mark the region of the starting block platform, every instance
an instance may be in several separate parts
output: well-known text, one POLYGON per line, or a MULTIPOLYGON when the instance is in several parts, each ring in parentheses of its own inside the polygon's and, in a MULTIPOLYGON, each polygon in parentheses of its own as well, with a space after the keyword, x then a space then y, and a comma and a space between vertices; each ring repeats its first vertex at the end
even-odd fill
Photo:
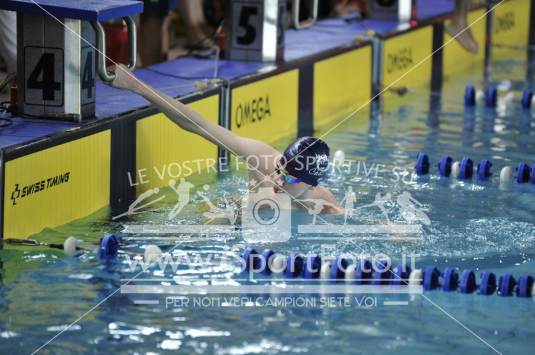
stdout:
POLYGON ((70 3, 64 0, 3 0, 2 9, 18 12, 23 12, 43 15, 47 15, 59 18, 67 18, 88 21, 104 21, 139 14, 143 9, 143 5, 140 1, 124 0, 107 0, 101 1, 97 0, 85 1, 81 1, 70 3))
MULTIPOLYGON (((522 45, 533 44, 534 14, 534 0, 511 0, 487 16, 487 6, 476 6, 470 11, 469 22, 478 20, 472 29, 481 48, 477 55, 466 53, 455 41, 440 49, 449 39, 444 27, 454 10, 454 0, 419 0, 416 20, 406 24, 390 21, 364 21, 349 17, 319 21, 311 28, 286 31, 284 61, 280 63, 247 62, 198 58, 189 56, 134 71, 137 77, 159 90, 182 101, 209 119, 242 135, 271 142, 287 136, 308 135, 361 108, 360 117, 368 117, 370 99, 386 86, 414 88, 421 87, 440 88, 442 82, 469 65, 482 65, 494 51, 486 50, 493 36, 522 45), (513 17, 513 24, 497 30, 497 22, 513 17)), ((0 235, 4 238, 25 238, 46 228, 59 226, 109 206, 115 211, 124 211, 137 195, 148 189, 167 185, 170 176, 159 177, 151 167, 198 159, 217 165, 217 160, 226 155, 212 144, 179 128, 141 97, 125 90, 117 90, 97 80, 96 85, 95 118, 81 123, 8 117, 12 123, 0 129, 0 150, 1 191, 0 235), (139 170, 145 171, 146 184, 137 184, 131 180, 139 170)), ((79 16, 90 16, 98 20, 116 16, 104 7, 95 6, 79 16)), ((54 7, 61 1, 40 1, 50 3, 51 11, 61 11, 54 7)), ((22 1, 7 1, 3 8, 22 1)))

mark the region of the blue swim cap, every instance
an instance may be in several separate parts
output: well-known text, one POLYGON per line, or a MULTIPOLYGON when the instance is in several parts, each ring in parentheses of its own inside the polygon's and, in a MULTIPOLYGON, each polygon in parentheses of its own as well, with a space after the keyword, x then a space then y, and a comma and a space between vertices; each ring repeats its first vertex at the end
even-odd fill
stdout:
POLYGON ((287 147, 283 154, 280 164, 289 174, 298 178, 305 183, 313 186, 317 186, 320 179, 327 174, 329 162, 329 148, 327 144, 320 139, 309 137, 303 137, 298 139, 287 147))

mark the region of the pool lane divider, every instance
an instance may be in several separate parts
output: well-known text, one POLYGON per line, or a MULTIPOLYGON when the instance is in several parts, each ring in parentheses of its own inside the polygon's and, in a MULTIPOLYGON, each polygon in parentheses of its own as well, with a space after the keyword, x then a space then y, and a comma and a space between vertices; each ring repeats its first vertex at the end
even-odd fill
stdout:
POLYGON ((356 285, 393 285, 400 286, 421 285, 425 291, 440 290, 447 292, 456 292, 467 294, 477 293, 481 295, 489 295, 496 294, 503 297, 516 296, 522 298, 535 297, 534 282, 534 276, 523 274, 516 279, 510 272, 500 276, 488 271, 481 271, 479 281, 474 270, 466 269, 459 273, 452 267, 446 267, 442 273, 437 266, 427 266, 426 268, 413 270, 408 266, 400 264, 392 268, 389 264, 379 263, 374 267, 368 259, 361 259, 354 264, 350 264, 348 259, 338 255, 332 260, 326 260, 317 255, 303 256, 293 251, 287 256, 277 253, 270 249, 265 249, 262 253, 258 253, 253 247, 246 247, 242 256, 242 271, 250 273, 261 273, 265 275, 281 274, 288 279, 322 279, 328 282, 350 282, 356 285))
MULTIPOLYGON (((498 98, 498 91, 497 87, 493 86, 488 87, 485 92, 476 90, 475 85, 469 85, 465 87, 464 98, 464 106, 467 108, 471 107, 475 107, 479 101, 484 101, 486 107, 490 108, 494 108, 497 106, 498 98)), ((534 96, 532 90, 524 90, 520 101, 520 105, 523 110, 530 110, 532 106, 534 96)), ((511 97, 510 96, 511 101, 514 98, 514 94, 510 93, 511 97)))
MULTIPOLYGON (((95 252, 95 245, 85 243, 70 235, 63 243, 50 243, 42 242, 32 239, 7 239, 3 240, 4 243, 13 245, 30 246, 36 246, 47 247, 52 249, 63 250, 67 256, 75 256, 85 252, 95 252)), ((96 254, 101 261, 105 262, 113 260, 118 256, 120 248, 120 241, 118 237, 113 234, 106 233, 100 238, 98 247, 96 249, 96 254)), ((147 254, 147 249, 151 249, 151 254, 156 252, 151 247, 159 248, 154 245, 148 245, 145 249, 145 254, 147 254)))
MULTIPOLYGON (((448 177, 452 176, 463 181, 472 180, 474 173, 474 163, 472 159, 468 157, 463 157, 460 162, 454 162, 453 158, 447 155, 443 155, 437 163, 437 172, 440 177, 448 177)), ((526 162, 521 162, 516 166, 514 174, 512 168, 508 166, 502 168, 499 177, 500 183, 509 183, 513 181, 519 184, 530 183, 535 185, 535 163, 530 167, 526 162)), ((482 159, 477 163, 475 175, 478 182, 482 182, 489 181, 493 174, 491 170, 493 165, 491 161, 487 159, 482 159)), ((422 176, 430 174, 430 159, 427 153, 419 152, 416 157, 415 171, 418 176, 422 176)))

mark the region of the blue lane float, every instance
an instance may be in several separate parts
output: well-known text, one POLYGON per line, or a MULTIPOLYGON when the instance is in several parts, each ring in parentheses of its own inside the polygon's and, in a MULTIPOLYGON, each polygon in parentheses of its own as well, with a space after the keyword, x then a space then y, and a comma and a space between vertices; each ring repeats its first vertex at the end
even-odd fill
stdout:
POLYGON ((271 273, 271 269, 269 266, 270 261, 271 261, 275 254, 273 250, 269 249, 266 249, 262 252, 261 257, 261 261, 262 265, 260 267, 262 273, 266 275, 270 275, 272 272, 271 273))
POLYGON ((451 175, 452 169, 453 160, 450 156, 444 155, 440 160, 438 164, 438 171, 440 176, 444 177, 448 177, 451 175))
POLYGON ((316 255, 310 255, 305 258, 304 268, 303 273, 303 277, 306 279, 316 279, 320 278, 321 266, 321 257, 316 255))
POLYGON ((417 160, 415 168, 417 175, 421 175, 420 176, 429 174, 429 170, 430 166, 429 157, 427 154, 420 152, 417 155, 417 160))
POLYGON ((113 259, 117 257, 120 245, 119 240, 115 235, 111 234, 105 234, 100 240, 99 244, 98 255, 100 259, 104 261, 108 261, 113 259))
POLYGON ((259 268, 260 259, 258 258, 258 254, 256 250, 253 248, 249 247, 244 250, 243 257, 244 264, 243 265, 243 271, 258 270, 259 268))
POLYGON ((391 269, 388 264, 379 263, 374 267, 369 260, 363 259, 356 261, 354 268, 355 272, 354 277, 345 278, 346 271, 351 267, 348 260, 340 256, 331 261, 326 261, 317 255, 311 255, 304 257, 294 252, 285 257, 267 248, 260 256, 253 247, 249 247, 244 250, 243 259, 247 271, 265 273, 260 264, 263 258, 267 268, 276 267, 269 263, 270 258, 284 257, 286 267, 272 270, 268 273, 282 273, 288 280, 301 277, 307 279, 320 279, 322 266, 329 266, 325 281, 352 282, 357 285, 383 285, 400 286, 421 285, 425 291, 440 290, 447 292, 457 292, 465 294, 472 294, 479 290, 479 294, 484 295, 496 294, 500 296, 511 296, 516 295, 521 298, 527 298, 534 297, 534 277, 526 274, 520 276, 517 281, 511 273, 497 277, 494 273, 485 271, 481 272, 479 285, 474 270, 466 269, 460 275, 453 266, 445 268, 443 273, 435 266, 428 266, 423 271, 419 269, 412 270, 409 266, 398 265, 391 269))
POLYGON ((496 277, 494 273, 490 272, 483 272, 481 275, 481 281, 479 289, 480 294, 485 295, 489 295, 493 294, 496 290, 497 287, 496 282, 496 277))
POLYGON ((492 164, 489 160, 485 159, 483 159, 478 163, 477 168, 477 180, 480 181, 487 181, 492 175, 491 170, 492 164))
POLYGON ((456 291, 458 287, 459 281, 459 276, 457 272, 453 268, 449 267, 444 270, 443 277, 443 281, 442 290, 447 292, 456 291))
POLYGON ((432 266, 428 266, 424 271, 423 276, 423 286, 424 290, 433 290, 439 287, 439 282, 440 272, 436 267, 432 266))
POLYGON ((499 277, 498 295, 501 296, 507 297, 513 295, 514 289, 516 284, 516 280, 512 274, 508 273, 499 277))
POLYGON ((355 284, 363 285, 369 283, 372 277, 372 265, 370 261, 365 259, 363 259, 356 263, 355 270, 355 284))
POLYGON ((392 270, 392 274, 391 283, 393 285, 398 285, 396 286, 407 284, 408 282, 409 277, 412 270, 409 266, 402 265, 398 265, 392 270))
POLYGON ((519 278, 516 292, 518 297, 522 297, 524 298, 531 297, 532 295, 533 289, 534 279, 532 276, 528 275, 521 275, 519 278))
POLYGON ((531 167, 530 176, 530 182, 531 184, 535 184, 535 165, 534 163, 531 167))
POLYGON ((527 164, 522 162, 517 165, 516 170, 516 182, 520 184, 527 183, 530 179, 530 168, 527 164))
POLYGON ((331 265, 330 272, 329 276, 331 280, 337 280, 344 279, 345 275, 345 271, 347 270, 349 263, 346 259, 340 256, 338 256, 331 265))
POLYGON ((459 286, 459 292, 462 293, 469 294, 474 292, 477 288, 476 278, 475 273, 471 270, 464 270, 462 274, 461 273, 461 278, 459 286))
POLYGON ((529 110, 531 107, 533 96, 533 95, 532 91, 528 90, 525 90, 523 93, 521 100, 521 107, 524 109, 529 110))
POLYGON ((468 180, 472 179, 473 173, 473 160, 467 157, 465 157, 461 160, 460 165, 460 169, 458 177, 459 180, 468 180))
POLYGON ((487 107, 496 107, 497 103, 497 98, 498 96, 496 87, 492 86, 491 86, 487 88, 487 89, 485 97, 485 103, 487 107))
POLYGON ((389 265, 388 264, 378 263, 374 269, 371 280, 372 285, 387 285, 391 283, 392 277, 392 273, 389 269, 389 265))
POLYGON ((469 85, 465 88, 464 99, 464 105, 467 107, 471 107, 476 105, 476 91, 474 86, 473 85, 469 85))
POLYGON ((302 275, 303 269, 303 264, 304 264, 302 256, 301 256, 297 253, 290 253, 287 258, 286 267, 284 271, 284 276, 287 278, 294 278, 299 277, 302 275))

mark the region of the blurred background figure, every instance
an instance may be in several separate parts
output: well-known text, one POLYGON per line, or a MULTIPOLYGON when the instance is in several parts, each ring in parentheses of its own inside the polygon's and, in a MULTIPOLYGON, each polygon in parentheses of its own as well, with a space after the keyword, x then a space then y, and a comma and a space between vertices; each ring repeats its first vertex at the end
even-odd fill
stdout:
POLYGON ((15 12, 0 10, 0 102, 7 101, 8 97, 9 84, 12 80, 13 76, 16 72, 17 60, 17 51, 16 14, 15 12))
MULTIPOLYGON (((142 66, 147 66, 161 62, 166 61, 169 48, 169 34, 168 30, 169 20, 169 13, 176 5, 176 1, 164 0, 144 0, 144 12, 140 15, 139 30, 139 52, 142 66)), ((178 1, 183 3, 183 0, 178 1)))
POLYGON ((4 66, 8 73, 16 72, 17 52, 16 12, 0 10, 0 56, 3 62, 4 66))
MULTIPOLYGON (((344 15, 348 13, 359 11, 358 0, 320 0, 318 3, 318 18, 322 19, 330 17, 334 17, 344 15)), ((311 6, 312 2, 310 1, 301 1, 300 6, 300 18, 303 19, 309 17, 312 12, 311 6)), ((293 0, 288 0, 288 4, 287 8, 289 17, 291 12, 293 0)))
POLYGON ((218 15, 223 16, 223 3, 220 1, 186 0, 180 0, 178 4, 178 12, 183 25, 184 34, 186 38, 186 42, 184 44, 185 49, 192 51, 212 48, 214 44, 213 40, 207 35, 207 21, 205 15, 205 9, 209 11, 217 11, 218 8, 222 12, 218 15), (215 9, 214 6, 218 7, 215 9))

